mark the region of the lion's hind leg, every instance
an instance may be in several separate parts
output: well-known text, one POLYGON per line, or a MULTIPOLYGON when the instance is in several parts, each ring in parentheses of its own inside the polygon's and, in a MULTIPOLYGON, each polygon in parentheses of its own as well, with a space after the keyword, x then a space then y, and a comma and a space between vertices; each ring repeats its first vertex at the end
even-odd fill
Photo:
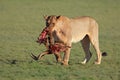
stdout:
POLYGON ((89 35, 86 35, 81 42, 82 44, 82 46, 84 50, 85 54, 85 58, 83 62, 80 63, 85 64, 90 60, 90 59, 92 55, 89 49, 90 47, 90 40, 88 36, 89 35))
POLYGON ((95 26, 92 31, 89 35, 90 40, 93 46, 96 51, 97 55, 97 60, 96 58, 95 64, 100 64, 101 62, 102 55, 100 50, 99 45, 98 32, 98 28, 99 27, 95 26))

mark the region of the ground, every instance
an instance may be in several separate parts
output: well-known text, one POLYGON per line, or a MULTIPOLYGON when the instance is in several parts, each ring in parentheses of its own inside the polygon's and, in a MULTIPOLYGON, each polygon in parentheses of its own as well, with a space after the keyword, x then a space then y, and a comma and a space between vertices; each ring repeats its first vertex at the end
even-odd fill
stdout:
POLYGON ((119 55, 120 49, 120 32, 119 34, 120 28, 120 8, 120 0, 68 0, 70 1, 64 0, 0 0, 0 80, 119 80, 120 78, 120 68, 119 70, 120 64, 120 53, 119 55), (102 58, 102 64, 98 65, 93 64, 96 57, 96 53, 93 48, 92 46, 91 50, 93 55, 91 60, 85 65, 80 64, 84 57, 84 53, 80 43, 74 44, 73 45, 71 53, 70 58, 69 66, 63 66, 59 64, 56 63, 55 58, 53 55, 49 55, 44 57, 43 59, 39 61, 35 61, 30 57, 30 53, 34 53, 36 55, 45 50, 45 47, 35 42, 40 33, 45 25, 45 21, 43 17, 43 15, 63 15, 72 18, 72 17, 85 16, 90 16, 94 18, 95 18, 99 25, 99 36, 100 48, 102 52, 107 52, 108 56, 102 58))

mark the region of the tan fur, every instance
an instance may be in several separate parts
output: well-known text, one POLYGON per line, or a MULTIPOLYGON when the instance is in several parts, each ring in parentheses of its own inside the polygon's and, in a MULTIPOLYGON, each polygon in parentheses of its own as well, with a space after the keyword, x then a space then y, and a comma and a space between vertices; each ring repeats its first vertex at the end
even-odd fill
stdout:
MULTIPOLYGON (((95 49, 97 53, 97 59, 95 63, 98 64, 102 63, 101 62, 101 53, 99 47, 98 31, 98 25, 97 23, 93 18, 89 17, 85 17, 73 18, 71 19, 67 17, 63 16, 47 16, 45 17, 46 21, 46 26, 48 27, 52 27, 51 33, 52 35, 53 43, 57 42, 61 42, 68 46, 72 46, 72 43, 75 43, 81 41, 83 49, 84 49, 85 53, 85 60, 81 63, 84 64, 87 62, 88 62, 92 55, 91 54, 90 49, 89 51, 90 46, 90 42, 91 42, 95 49)), ((68 64, 70 53, 71 48, 70 48, 65 51, 63 59, 63 63, 64 65, 68 65, 68 64)))

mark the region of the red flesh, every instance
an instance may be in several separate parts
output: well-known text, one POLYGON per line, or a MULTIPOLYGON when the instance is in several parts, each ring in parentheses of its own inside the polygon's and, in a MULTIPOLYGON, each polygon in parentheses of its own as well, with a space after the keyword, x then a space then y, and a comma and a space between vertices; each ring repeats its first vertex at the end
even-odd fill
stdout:
POLYGON ((47 29, 46 27, 45 30, 44 28, 40 35, 37 41, 37 42, 41 44, 42 43, 46 42, 46 38, 47 40, 46 36, 47 36, 49 31, 47 29))

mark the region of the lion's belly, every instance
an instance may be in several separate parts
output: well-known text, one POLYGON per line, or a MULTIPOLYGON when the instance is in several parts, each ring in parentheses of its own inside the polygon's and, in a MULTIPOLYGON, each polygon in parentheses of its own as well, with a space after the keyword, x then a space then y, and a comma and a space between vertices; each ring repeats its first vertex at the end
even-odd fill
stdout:
POLYGON ((83 25, 79 26, 78 24, 76 27, 75 25, 72 29, 72 35, 71 33, 72 37, 72 41, 70 41, 75 43, 83 39, 86 35, 87 34, 89 33, 89 29, 88 31, 89 26, 88 25, 84 25, 84 28, 83 26, 82 28, 83 25))
POLYGON ((85 36, 87 34, 83 33, 79 33, 81 34, 77 34, 73 36, 72 35, 72 39, 71 42, 74 43, 81 41, 85 36))
POLYGON ((71 33, 72 37, 72 41, 70 42, 74 42, 74 43, 79 41, 83 39, 88 33, 89 35, 89 27, 90 27, 87 21, 86 24, 81 22, 76 22, 76 23, 71 25, 71 29, 72 35, 71 33))

